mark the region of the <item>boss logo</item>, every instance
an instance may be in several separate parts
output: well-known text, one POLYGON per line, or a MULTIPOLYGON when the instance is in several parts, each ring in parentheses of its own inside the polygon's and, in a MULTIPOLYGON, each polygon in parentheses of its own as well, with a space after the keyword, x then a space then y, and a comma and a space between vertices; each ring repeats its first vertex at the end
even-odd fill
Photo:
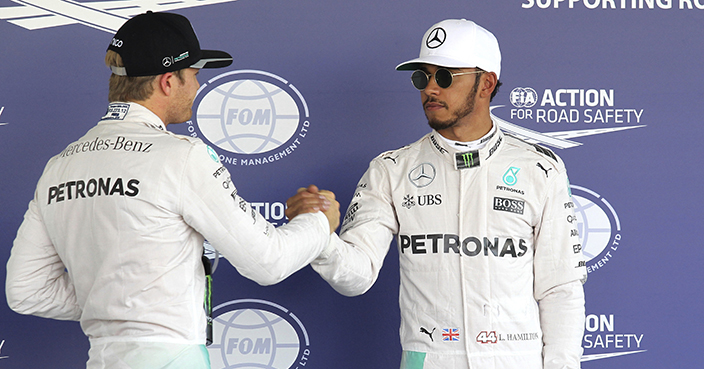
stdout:
POLYGON ((519 214, 523 214, 525 205, 525 202, 521 200, 510 199, 498 197, 495 197, 493 203, 493 209, 499 211, 504 211, 519 214))

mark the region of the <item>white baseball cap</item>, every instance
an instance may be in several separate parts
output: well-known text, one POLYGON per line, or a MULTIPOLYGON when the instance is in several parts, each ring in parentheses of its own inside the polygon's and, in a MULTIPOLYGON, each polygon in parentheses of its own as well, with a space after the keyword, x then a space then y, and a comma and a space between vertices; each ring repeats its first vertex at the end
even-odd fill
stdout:
POLYGON ((423 38, 419 57, 397 65, 396 70, 417 70, 420 64, 429 64, 451 68, 480 68, 485 71, 496 73, 498 79, 500 75, 501 63, 501 55, 497 39, 493 34, 475 23, 464 19, 448 19, 435 24, 428 29, 423 38))

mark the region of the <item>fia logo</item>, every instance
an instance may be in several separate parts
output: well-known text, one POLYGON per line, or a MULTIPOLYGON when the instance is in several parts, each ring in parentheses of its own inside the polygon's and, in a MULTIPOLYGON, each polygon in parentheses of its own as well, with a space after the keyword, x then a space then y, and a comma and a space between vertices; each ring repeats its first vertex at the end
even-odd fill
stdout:
POLYGON ((520 87, 515 87, 510 93, 510 100, 513 106, 520 108, 529 108, 533 106, 537 103, 538 97, 537 92, 533 88, 527 87, 526 88, 520 87))

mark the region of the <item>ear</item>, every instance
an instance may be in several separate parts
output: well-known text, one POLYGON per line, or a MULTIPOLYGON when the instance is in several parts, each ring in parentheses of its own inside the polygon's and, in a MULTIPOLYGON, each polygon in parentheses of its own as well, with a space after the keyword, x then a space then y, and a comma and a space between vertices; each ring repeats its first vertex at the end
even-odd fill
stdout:
POLYGON ((158 76, 157 81, 159 90, 166 96, 170 96, 173 92, 175 85, 177 77, 171 72, 169 72, 158 76))
POLYGON ((494 90, 498 82, 498 78, 494 72, 487 72, 482 74, 482 79, 480 82, 480 89, 479 93, 481 98, 490 98, 492 93, 494 90))

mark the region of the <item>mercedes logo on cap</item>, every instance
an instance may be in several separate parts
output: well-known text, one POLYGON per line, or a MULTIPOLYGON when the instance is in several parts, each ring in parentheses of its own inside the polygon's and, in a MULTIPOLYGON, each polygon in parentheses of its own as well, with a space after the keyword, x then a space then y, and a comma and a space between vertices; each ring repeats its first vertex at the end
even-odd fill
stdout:
POLYGON ((431 31, 426 41, 426 46, 431 49, 437 48, 443 44, 446 38, 446 33, 444 29, 439 26, 431 31))

